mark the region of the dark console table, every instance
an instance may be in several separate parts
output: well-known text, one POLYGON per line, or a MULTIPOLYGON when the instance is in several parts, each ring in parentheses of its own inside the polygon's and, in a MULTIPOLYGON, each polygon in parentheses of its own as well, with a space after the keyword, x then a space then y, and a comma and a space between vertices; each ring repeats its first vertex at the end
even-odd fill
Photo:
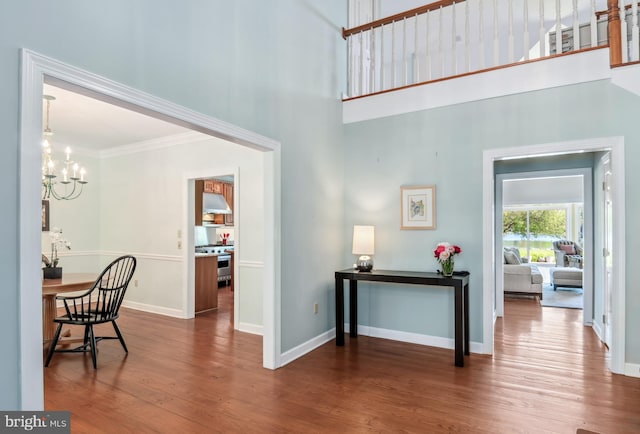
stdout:
POLYGON ((350 330, 350 338, 357 338, 357 282, 361 281, 406 284, 414 284, 428 286, 436 286, 455 290, 455 366, 464 367, 464 355, 469 355, 469 321, 468 304, 469 272, 457 272, 451 277, 446 277, 434 272, 421 272, 382 270, 374 270, 370 272, 361 272, 350 269, 335 272, 336 322, 336 346, 343 346, 345 342, 344 335, 344 280, 349 280, 350 330))

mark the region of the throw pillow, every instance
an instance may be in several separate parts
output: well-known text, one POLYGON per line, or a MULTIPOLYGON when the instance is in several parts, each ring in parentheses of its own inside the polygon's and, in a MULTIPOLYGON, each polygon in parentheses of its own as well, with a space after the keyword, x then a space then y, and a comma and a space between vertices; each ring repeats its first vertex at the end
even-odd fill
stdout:
POLYGON ((575 248, 573 244, 569 244, 565 245, 560 245, 560 249, 566 253, 564 254, 571 255, 575 255, 576 253, 575 248))
POLYGON ((504 251, 504 257, 507 265, 508 264, 517 265, 521 264, 520 259, 521 258, 518 258, 516 254, 511 251, 504 251))

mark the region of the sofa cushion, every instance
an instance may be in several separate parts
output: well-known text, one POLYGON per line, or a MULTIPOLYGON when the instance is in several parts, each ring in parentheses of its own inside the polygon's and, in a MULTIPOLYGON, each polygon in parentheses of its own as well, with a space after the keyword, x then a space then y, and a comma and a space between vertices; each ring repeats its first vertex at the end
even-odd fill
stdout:
POLYGON ((574 255, 577 253, 573 244, 564 244, 559 246, 561 250, 565 252, 565 254, 570 255, 574 255))
POLYGON ((506 264, 517 265, 521 264, 520 258, 512 251, 510 250, 505 250, 504 253, 504 257, 506 264))

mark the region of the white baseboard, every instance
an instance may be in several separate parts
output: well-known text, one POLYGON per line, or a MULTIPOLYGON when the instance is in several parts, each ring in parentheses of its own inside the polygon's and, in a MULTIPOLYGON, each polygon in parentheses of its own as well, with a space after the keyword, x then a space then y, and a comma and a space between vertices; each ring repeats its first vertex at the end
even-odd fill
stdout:
POLYGON ((241 322, 240 321, 238 330, 242 332, 244 332, 262 336, 263 334, 263 326, 249 323, 245 323, 241 322))
MULTIPOLYGON (((380 338, 435 347, 440 348, 455 349, 455 340, 451 338, 446 338, 401 331, 358 325, 358 335, 380 338)), ((483 347, 482 343, 474 342, 470 342, 470 353, 483 354, 483 347)), ((349 324, 345 324, 345 332, 349 333, 349 324)))
POLYGON ((322 345, 330 341, 335 338, 335 328, 330 330, 319 335, 304 343, 281 354, 279 367, 282 367, 303 356, 322 345))
POLYGON ((184 312, 180 310, 158 306, 135 302, 125 300, 122 305, 123 307, 141 311, 173 317, 182 319, 186 319, 184 312))
POLYGON ((595 335, 601 340, 599 341, 603 341, 603 332, 600 323, 594 321, 591 326, 594 331, 595 335))
POLYGON ((640 364, 625 363, 624 375, 633 377, 640 378, 640 364))

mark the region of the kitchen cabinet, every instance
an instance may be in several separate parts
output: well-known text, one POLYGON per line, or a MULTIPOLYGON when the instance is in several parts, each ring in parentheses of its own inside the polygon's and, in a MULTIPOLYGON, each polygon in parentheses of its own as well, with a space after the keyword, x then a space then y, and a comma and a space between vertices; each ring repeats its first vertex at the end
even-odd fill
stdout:
POLYGON ((205 180, 204 183, 204 192, 209 193, 224 194, 224 183, 214 180, 205 180))
POLYGON ((195 314, 218 308, 218 280, 217 276, 218 262, 218 257, 214 255, 210 256, 195 257, 195 314))
POLYGON ((223 225, 233 226, 234 222, 233 209, 234 191, 234 187, 233 183, 225 182, 214 180, 195 180, 195 225, 199 226, 203 224, 203 216, 202 193, 214 193, 223 195, 232 212, 231 214, 218 214, 214 215, 213 220, 208 222, 223 225))

